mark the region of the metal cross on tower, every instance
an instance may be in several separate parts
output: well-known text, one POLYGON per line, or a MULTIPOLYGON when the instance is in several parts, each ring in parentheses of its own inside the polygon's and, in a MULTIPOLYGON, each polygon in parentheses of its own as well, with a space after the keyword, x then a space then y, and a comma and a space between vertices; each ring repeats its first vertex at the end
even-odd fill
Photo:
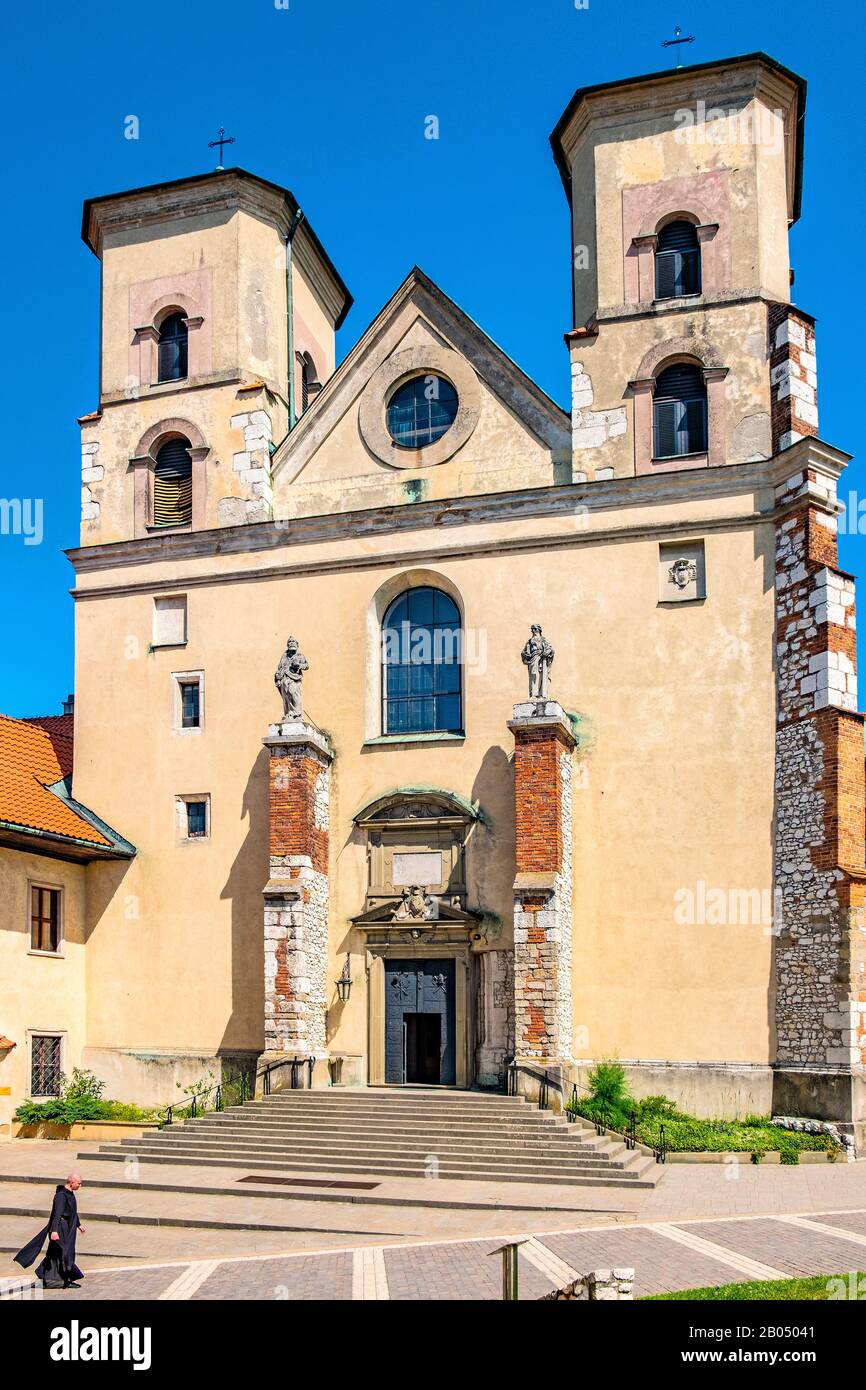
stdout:
MULTIPOLYGON (((666 48, 670 47, 695 42, 695 35, 684 36, 680 26, 676 25, 674 31, 674 37, 663 41, 661 45, 666 48)), ((682 63, 678 62, 676 66, 678 69, 682 67, 682 63)), ((681 56, 678 51, 677 57, 681 56)))
POLYGON ((224 128, 220 127, 218 139, 208 142, 208 147, 213 148, 219 146, 219 161, 216 167, 217 171, 223 170, 223 146, 230 144, 235 143, 235 137, 225 137, 224 128))

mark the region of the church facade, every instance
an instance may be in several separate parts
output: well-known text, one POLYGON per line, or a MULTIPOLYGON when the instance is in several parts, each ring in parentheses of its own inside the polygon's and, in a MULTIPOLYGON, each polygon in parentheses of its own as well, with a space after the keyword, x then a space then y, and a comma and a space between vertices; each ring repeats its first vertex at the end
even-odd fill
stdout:
POLYGON ((619 1057, 638 1095, 663 1092, 698 1114, 795 1113, 836 1120, 863 1136, 866 1035, 863 718, 857 711, 853 580, 837 567, 837 484, 849 457, 819 437, 814 319, 792 303, 788 234, 801 209, 805 83, 763 54, 578 90, 550 137, 572 215, 571 411, 561 410, 418 268, 411 273, 337 368, 334 338, 352 299, 292 193, 237 168, 87 201, 82 234, 102 269, 100 406, 82 420, 82 524, 73 564, 76 628, 74 793, 130 850, 87 862, 82 896, 82 1021, 67 1061, 93 1068, 121 1099, 167 1102, 202 1077, 280 1057, 310 1057, 313 1084, 502 1087, 508 1067, 530 1095, 545 1077, 561 1102, 595 1059, 619 1057))

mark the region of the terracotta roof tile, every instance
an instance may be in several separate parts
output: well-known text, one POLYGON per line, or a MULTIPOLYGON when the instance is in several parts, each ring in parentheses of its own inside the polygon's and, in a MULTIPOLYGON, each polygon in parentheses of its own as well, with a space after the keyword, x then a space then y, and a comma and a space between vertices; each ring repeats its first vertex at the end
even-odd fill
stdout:
POLYGON ((48 788, 72 774, 73 742, 65 730, 71 726, 71 716, 48 716, 38 720, 22 720, 0 715, 0 821, 53 835, 81 840, 94 845, 109 847, 112 842, 48 788))

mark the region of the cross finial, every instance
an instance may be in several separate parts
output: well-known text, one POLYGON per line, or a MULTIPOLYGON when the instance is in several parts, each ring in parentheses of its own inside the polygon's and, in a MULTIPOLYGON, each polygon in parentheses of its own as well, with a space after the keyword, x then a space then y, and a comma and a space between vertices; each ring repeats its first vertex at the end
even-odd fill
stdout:
MULTIPOLYGON (((663 40, 661 46, 666 48, 670 47, 695 42, 695 35, 683 36, 681 26, 676 25, 674 31, 674 38, 663 40)), ((676 66, 678 69, 682 67, 682 63, 678 62, 676 66)), ((677 55, 679 58, 679 51, 677 55)))
POLYGON ((211 148, 218 146, 220 151, 218 164, 215 171, 221 171, 223 168, 223 146, 229 144, 235 143, 235 137, 225 137, 224 127, 220 127, 218 140, 208 142, 208 147, 211 148))

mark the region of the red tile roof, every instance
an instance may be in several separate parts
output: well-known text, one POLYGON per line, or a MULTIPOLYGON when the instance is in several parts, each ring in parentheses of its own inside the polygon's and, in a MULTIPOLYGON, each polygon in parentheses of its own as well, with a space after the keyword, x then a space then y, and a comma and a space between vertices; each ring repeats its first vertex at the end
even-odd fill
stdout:
POLYGON ((70 838, 101 847, 111 847, 112 842, 56 794, 47 789, 71 774, 73 762, 72 716, 47 716, 24 721, 0 715, 0 821, 51 836, 70 838))

